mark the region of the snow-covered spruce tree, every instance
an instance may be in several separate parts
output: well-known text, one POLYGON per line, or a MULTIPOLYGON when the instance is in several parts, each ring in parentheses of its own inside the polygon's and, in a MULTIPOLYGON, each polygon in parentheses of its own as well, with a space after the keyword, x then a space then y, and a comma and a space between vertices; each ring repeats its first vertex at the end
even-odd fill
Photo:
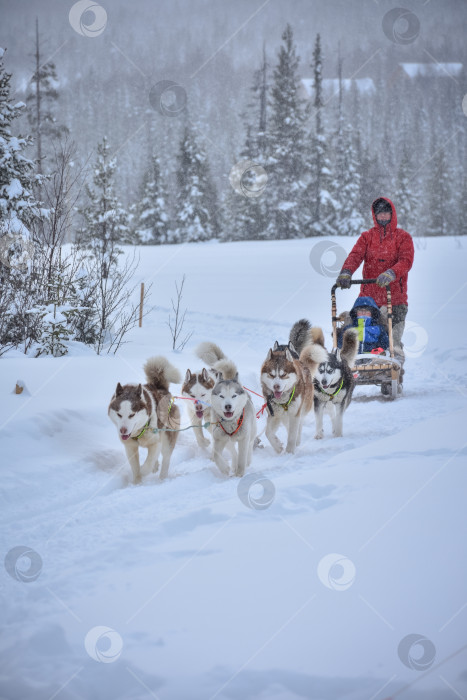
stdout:
MULTIPOLYGON (((86 273, 95 292, 86 302, 95 321, 94 347, 97 353, 116 351, 123 341, 124 336, 137 322, 137 305, 132 298, 133 291, 132 278, 137 265, 135 258, 127 257, 120 262, 119 258, 123 252, 119 245, 131 242, 126 212, 118 201, 113 188, 113 178, 116 166, 115 159, 110 157, 107 139, 98 145, 98 154, 93 176, 93 187, 86 186, 87 205, 79 211, 85 222, 78 233, 77 239, 78 245, 86 248, 89 252, 86 273)), ((144 298, 149 296, 150 286, 146 288, 144 298)))
POLYGON ((44 140, 52 138, 60 138, 68 133, 68 128, 58 122, 54 114, 54 109, 59 98, 58 81, 55 64, 51 62, 43 63, 40 45, 38 19, 36 18, 35 57, 35 68, 34 73, 29 82, 26 98, 27 116, 34 138, 36 150, 36 166, 38 174, 43 172, 44 146, 44 140))
POLYGON ((420 233, 430 236, 438 236, 452 234, 454 228, 450 225, 453 221, 452 190, 451 186, 452 180, 449 173, 447 160, 443 148, 438 148, 434 157, 430 163, 430 172, 426 182, 427 190, 427 194, 424 200, 426 204, 425 209, 426 214, 422 214, 422 221, 426 221, 426 229, 420 233))
POLYGON ((397 210, 398 226, 406 230, 410 233, 415 234, 417 221, 417 198, 413 188, 415 184, 412 178, 413 171, 409 152, 407 148, 404 148, 403 155, 399 166, 397 178, 396 193, 397 210))
POLYGON ((44 183, 43 192, 44 200, 50 211, 50 215, 43 221, 42 232, 42 244, 36 248, 34 267, 38 272, 41 293, 32 312, 36 315, 36 319, 40 326, 40 332, 35 349, 36 355, 49 354, 56 356, 68 353, 68 340, 76 340, 93 346, 97 336, 96 314, 92 306, 96 296, 97 281, 86 272, 86 251, 75 246, 65 250, 62 243, 70 237, 72 222, 72 212, 81 192, 83 170, 74 166, 76 149, 74 145, 66 139, 55 146, 51 174, 44 183))
POLYGON ((217 193, 212 182, 207 155, 196 139, 193 128, 187 119, 184 129, 178 156, 176 207, 174 229, 171 233, 169 242, 176 243, 194 241, 203 241, 218 237, 220 233, 217 193))
POLYGON ((36 356, 45 355, 50 355, 57 357, 67 354, 68 350, 67 343, 72 337, 72 331, 69 316, 77 312, 78 309, 74 307, 68 302, 63 303, 61 299, 61 289, 62 283, 59 278, 55 281, 48 284, 48 301, 37 308, 30 310, 30 313, 37 314, 41 326, 41 330, 36 349, 36 356))
POLYGON ((230 199, 230 204, 234 214, 234 224, 231 236, 232 240, 253 240, 267 237, 267 219, 266 194, 258 189, 258 179, 264 172, 260 169, 265 168, 269 141, 267 108, 269 88, 267 74, 268 65, 264 45, 262 65, 254 74, 253 86, 250 88, 252 96, 245 113, 241 115, 244 121, 245 137, 244 146, 240 153, 239 162, 249 161, 254 164, 251 170, 245 172, 242 176, 242 183, 245 187, 244 193, 232 192, 230 199), (255 196, 247 196, 250 190, 255 196))
POLYGON ((342 235, 358 235, 365 229, 365 222, 360 212, 360 171, 353 139, 353 129, 348 123, 343 129, 342 139, 343 151, 341 155, 343 167, 342 172, 342 178, 339 183, 339 187, 336 196, 339 206, 337 214, 337 223, 336 232, 342 235))
POLYGON ((279 49, 278 62, 273 72, 273 82, 271 92, 271 110, 269 136, 267 144, 267 165, 268 181, 265 194, 269 216, 267 237, 273 239, 299 238, 305 236, 303 212, 301 204, 305 186, 305 166, 304 162, 305 132, 304 126, 307 115, 304 99, 300 98, 298 68, 300 59, 297 55, 291 27, 288 23, 282 35, 283 44, 279 49))
POLYGON ((306 188, 303 207, 307 213, 307 221, 306 230, 308 235, 332 235, 336 233, 336 223, 339 209, 339 205, 333 195, 336 189, 336 185, 333 179, 327 139, 323 125, 322 112, 324 105, 322 93, 322 67, 323 59, 322 55, 320 35, 318 34, 315 41, 312 64, 314 80, 313 86, 314 92, 314 106, 315 123, 314 132, 311 138, 311 146, 307 151, 307 167, 309 182, 306 188))
POLYGON ((116 159, 111 157, 106 137, 97 147, 97 158, 93 173, 93 186, 86 185, 85 189, 88 201, 84 207, 79 210, 84 222, 78 233, 78 243, 94 251, 98 250, 103 257, 103 262, 110 267, 116 262, 119 253, 118 244, 133 243, 128 222, 127 213, 119 201, 114 191, 114 178, 116 167, 116 159))
POLYGON ((19 102, 13 105, 10 101, 10 85, 11 75, 4 70, 3 59, 5 51, 0 48, 0 214, 2 225, 2 233, 9 228, 13 230, 16 224, 15 220, 20 221, 24 227, 30 227, 39 214, 37 203, 33 194, 33 186, 42 179, 34 175, 34 163, 25 157, 23 151, 33 143, 31 137, 13 136, 11 129, 12 122, 20 116, 25 108, 25 103, 19 102))
POLYGON ((251 98, 247 106, 247 112, 243 115, 247 137, 245 144, 245 150, 248 149, 249 156, 256 160, 262 160, 266 157, 268 150, 268 96, 270 87, 268 81, 268 71, 269 65, 267 61, 266 49, 263 43, 263 53, 262 62, 260 68, 254 72, 253 84, 250 90, 251 94, 251 98))
POLYGON ((149 169, 145 173, 141 190, 141 199, 136 203, 133 226, 137 238, 141 243, 154 245, 168 242, 170 220, 168 203, 169 199, 167 189, 161 174, 160 162, 158 156, 152 155, 149 169))
POLYGON ((360 183, 360 211, 363 211, 365 218, 369 226, 373 226, 373 221, 371 211, 371 205, 374 200, 381 196, 385 196, 387 193, 383 171, 378 152, 372 152, 368 147, 363 150, 360 173, 361 174, 360 183))
POLYGON ((467 236, 467 219, 463 208, 467 199, 467 173, 464 173, 460 178, 460 184, 457 195, 457 200, 455 210, 456 221, 454 226, 453 235, 458 236, 467 236))
POLYGON ((13 135, 12 124, 22 113, 25 108, 24 103, 11 104, 10 98, 10 85, 11 75, 4 68, 4 50, 0 48, 0 244, 2 248, 2 262, 0 262, 0 315, 2 319, 0 327, 0 351, 34 341, 36 324, 25 312, 35 303, 37 280, 31 263, 34 256, 34 246, 32 228, 40 214, 33 192, 34 187, 42 178, 34 174, 34 163, 25 157, 24 150, 32 144, 32 138, 13 135))

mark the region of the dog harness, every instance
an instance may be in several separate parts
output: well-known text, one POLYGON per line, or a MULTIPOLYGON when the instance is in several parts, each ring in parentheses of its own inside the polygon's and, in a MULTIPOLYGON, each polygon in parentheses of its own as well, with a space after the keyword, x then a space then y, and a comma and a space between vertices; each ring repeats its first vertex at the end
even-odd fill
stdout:
POLYGON ((278 404, 283 407, 284 411, 287 411, 291 402, 293 399, 295 392, 296 386, 294 385, 291 395, 288 401, 284 404, 278 404))
POLYGON ((132 436, 133 441, 134 440, 138 440, 146 431, 149 426, 150 420, 147 421, 147 422, 140 433, 136 436, 132 436))
POLYGON ((344 378, 342 378, 341 382, 339 387, 334 393, 330 394, 323 389, 317 384, 315 385, 318 390, 322 393, 326 395, 329 399, 333 399, 341 390, 343 386, 344 380, 344 378))
MULTIPOLYGON (((142 430, 137 436, 133 436, 132 439, 134 440, 138 440, 145 433, 149 426, 150 420, 150 418, 145 425, 142 430)), ((174 402, 174 397, 171 397, 168 408, 168 413, 169 415, 174 402)))
POLYGON ((237 422, 237 428, 231 433, 225 430, 223 426, 221 420, 217 423, 227 435, 231 436, 236 434, 240 428, 243 422, 244 418, 245 409, 243 409, 242 415, 237 422))
MULTIPOLYGON (((291 395, 288 401, 284 404, 276 404, 280 406, 285 410, 283 411, 288 411, 289 406, 294 397, 296 386, 294 385, 291 395)), ((271 394, 267 397, 267 401, 265 405, 266 407, 267 405, 270 415, 274 417, 274 411, 272 407, 272 402, 273 398, 271 394)), ((264 408, 264 405, 261 411, 261 413, 264 408)))

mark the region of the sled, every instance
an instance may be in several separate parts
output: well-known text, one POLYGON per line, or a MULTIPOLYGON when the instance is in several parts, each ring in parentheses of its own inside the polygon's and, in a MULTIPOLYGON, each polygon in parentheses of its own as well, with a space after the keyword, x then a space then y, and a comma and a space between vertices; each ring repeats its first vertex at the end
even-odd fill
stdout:
MULTIPOLYGON (((401 377, 402 363, 395 357, 394 350, 392 322, 392 309, 391 292, 388 284, 386 288, 387 294, 387 308, 389 349, 380 354, 366 353, 360 353, 356 355, 352 369, 356 385, 376 385, 381 387, 381 392, 386 398, 393 400, 402 394, 402 386, 401 377)), ((337 352, 337 336, 339 320, 337 316, 336 293, 338 287, 335 283, 331 290, 333 351, 337 352)), ((377 279, 362 279, 360 280, 351 280, 351 284, 375 284, 377 279)))

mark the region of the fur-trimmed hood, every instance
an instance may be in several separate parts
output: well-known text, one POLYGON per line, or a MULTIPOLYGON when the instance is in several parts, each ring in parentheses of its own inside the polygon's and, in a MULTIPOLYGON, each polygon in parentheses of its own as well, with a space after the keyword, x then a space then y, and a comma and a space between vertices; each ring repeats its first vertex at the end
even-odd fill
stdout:
POLYGON ((350 316, 353 322, 355 323, 357 319, 357 309, 361 307, 369 307, 371 310, 372 318, 373 322, 379 324, 381 320, 381 314, 378 306, 372 297, 368 296, 359 296, 356 300, 350 312, 350 316))

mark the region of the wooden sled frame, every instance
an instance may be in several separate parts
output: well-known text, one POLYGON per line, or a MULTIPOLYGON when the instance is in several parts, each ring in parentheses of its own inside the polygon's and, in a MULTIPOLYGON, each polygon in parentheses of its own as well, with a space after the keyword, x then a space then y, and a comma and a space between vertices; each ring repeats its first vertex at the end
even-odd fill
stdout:
MULTIPOLYGON (((394 400, 402 391, 401 381, 400 383, 402 365, 400 361, 395 358, 393 337, 391 292, 388 284, 386 288, 389 347, 389 356, 375 355, 371 353, 360 353, 355 357, 354 365, 351 369, 355 377, 357 385, 379 385, 384 396, 394 400)), ((333 352, 337 350, 337 335, 338 325, 336 295, 337 284, 333 284, 331 291, 333 352)), ((351 284, 375 284, 377 279, 362 279, 360 280, 351 280, 351 284)))

